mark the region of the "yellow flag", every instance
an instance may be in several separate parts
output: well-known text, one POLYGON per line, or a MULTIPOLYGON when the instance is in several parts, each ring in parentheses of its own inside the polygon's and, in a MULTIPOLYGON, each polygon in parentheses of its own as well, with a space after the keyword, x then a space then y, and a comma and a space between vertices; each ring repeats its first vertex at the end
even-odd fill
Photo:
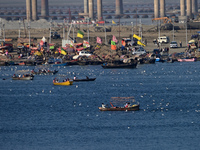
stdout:
POLYGON ((146 45, 139 41, 137 41, 138 46, 139 45, 146 46, 146 45))
POLYGON ((138 36, 134 34, 133 37, 134 38, 139 39, 137 40, 141 40, 141 37, 138 36))
POLYGON ((67 55, 67 53, 63 50, 62 49, 60 53, 64 55, 67 55))
POLYGON ((113 21, 112 19, 112 24, 117 24, 113 21))
POLYGON ((77 37, 83 38, 83 35, 79 33, 77 33, 77 37))

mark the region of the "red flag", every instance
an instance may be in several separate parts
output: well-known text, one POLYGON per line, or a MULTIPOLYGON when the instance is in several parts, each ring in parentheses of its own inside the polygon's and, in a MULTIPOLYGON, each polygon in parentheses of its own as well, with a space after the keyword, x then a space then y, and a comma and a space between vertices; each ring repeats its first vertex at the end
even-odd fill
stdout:
POLYGON ((118 43, 118 41, 114 35, 113 36, 112 41, 115 41, 113 42, 118 43))
POLYGON ((40 42, 40 46, 43 46, 44 42, 42 39, 40 42))
POLYGON ((102 42, 101 38, 97 37, 97 43, 102 44, 102 42))

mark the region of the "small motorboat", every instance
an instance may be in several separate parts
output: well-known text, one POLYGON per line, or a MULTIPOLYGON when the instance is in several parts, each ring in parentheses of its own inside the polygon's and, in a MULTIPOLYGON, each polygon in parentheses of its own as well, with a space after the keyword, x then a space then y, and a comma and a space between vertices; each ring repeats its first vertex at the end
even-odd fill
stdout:
POLYGON ((13 75, 12 80, 33 80, 34 76, 32 75, 27 75, 23 76, 20 77, 18 76, 14 76, 13 75))
POLYGON ((104 69, 117 68, 115 69, 120 68, 136 68, 137 64, 138 63, 123 63, 119 64, 111 63, 105 63, 101 65, 104 69))
POLYGON ((139 104, 135 104, 129 107, 104 107, 106 108, 99 107, 99 110, 102 111, 135 111, 139 110, 139 106, 141 106, 139 104))
POLYGON ((111 97, 110 103, 111 105, 111 107, 108 107, 106 104, 105 106, 103 102, 102 105, 102 107, 99 107, 99 110, 102 111, 134 111, 139 110, 140 104, 137 102, 136 104, 134 97, 111 97), (126 105, 122 106, 122 105, 126 103, 126 105), (119 106, 121 107, 118 107, 119 106))
POLYGON ((74 82, 78 82, 87 81, 95 81, 96 78, 91 78, 79 79, 75 78, 77 79, 73 79, 74 82))
POLYGON ((53 82, 54 85, 59 85, 66 86, 74 84, 73 83, 73 81, 69 80, 71 81, 58 82, 53 82))

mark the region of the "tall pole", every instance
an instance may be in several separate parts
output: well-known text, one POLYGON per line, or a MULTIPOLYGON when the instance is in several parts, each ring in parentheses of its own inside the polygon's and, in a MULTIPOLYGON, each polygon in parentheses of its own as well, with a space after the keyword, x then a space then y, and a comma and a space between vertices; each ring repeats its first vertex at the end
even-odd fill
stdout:
POLYGON ((143 40, 142 37, 142 22, 140 18, 140 29, 141 35, 140 33, 141 38, 141 42, 143 40))
POLYGON ((131 40, 133 43, 133 22, 131 22, 132 26, 132 36, 131 40))
POLYGON ((28 51, 31 51, 30 50, 30 42, 31 44, 30 39, 30 20, 28 23, 29 36, 29 50, 27 51, 27 55, 28 57, 28 51))
POLYGON ((21 20, 19 18, 19 39, 20 37, 20 32, 21 24, 21 20))
MULTIPOLYGON (((161 43, 160 42, 160 19, 159 21, 159 27, 158 25, 159 30, 158 39, 159 39, 158 43, 161 43)), ((161 44, 159 44, 159 45, 160 45, 161 44)))
POLYGON ((186 21, 186 47, 187 45, 187 19, 186 21))
POLYGON ((49 39, 49 43, 51 43, 51 32, 52 22, 52 18, 50 21, 50 30, 49 39))
POLYGON ((88 35, 88 44, 89 42, 89 18, 87 21, 87 25, 88 35))
POLYGON ((74 31, 74 23, 73 26, 73 40, 75 40, 74 31))
MULTIPOLYGON (((119 18, 119 39, 120 41, 120 16, 119 18)), ((119 41, 119 46, 120 46, 120 42, 119 41)))
POLYGON ((0 38, 2 35, 2 26, 1 17, 0 20, 0 38))
POLYGON ((63 40, 65 40, 65 18, 63 21, 63 40))
POLYGON ((174 18, 173 20, 173 42, 174 40, 174 18))
POLYGON ((104 22, 105 34, 105 44, 107 44, 107 38, 106 29, 105 22, 104 22))
POLYGON ((4 43, 5 41, 5 23, 3 21, 3 33, 4 43))

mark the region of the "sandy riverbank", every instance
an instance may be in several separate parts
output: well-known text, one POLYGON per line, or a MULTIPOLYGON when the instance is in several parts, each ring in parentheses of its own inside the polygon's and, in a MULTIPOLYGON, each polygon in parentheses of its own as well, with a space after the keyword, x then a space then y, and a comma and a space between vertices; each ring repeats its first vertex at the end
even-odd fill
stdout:
MULTIPOLYGON (((111 31, 105 32, 107 33, 103 32, 95 31, 95 26, 90 26, 89 29, 89 43, 94 46, 96 45, 96 38, 97 36, 101 38, 104 44, 106 43, 105 40, 105 33, 107 42, 107 44, 111 38, 112 40, 112 35, 115 35, 120 42, 122 38, 124 38, 131 37, 133 29, 133 33, 138 35, 142 35, 142 41, 146 40, 148 45, 144 48, 148 51, 151 52, 158 46, 153 43, 153 39, 157 38, 159 34, 157 30, 157 26, 153 25, 142 25, 142 29, 140 33, 138 32, 140 31, 139 26, 134 26, 132 29, 132 26, 105 26, 111 31)), ((44 20, 43 20, 38 21, 31 24, 32 28, 31 27, 30 32, 31 38, 35 38, 40 39, 44 36, 48 39, 46 40, 49 41, 50 30, 49 29, 49 23, 44 20)), ((174 30, 174 40, 178 42, 182 40, 183 46, 182 48, 176 48, 174 49, 170 48, 169 51, 170 54, 176 52, 184 52, 186 48, 186 31, 183 24, 175 24, 175 26, 179 26, 181 30, 174 30)), ((16 25, 12 22, 10 22, 10 26, 8 21, 8 23, 8 28, 5 30, 5 34, 6 38, 12 38, 13 40, 14 47, 16 50, 17 42, 17 38, 19 35, 19 29, 16 29, 16 25)), ((81 42, 84 40, 88 41, 88 36, 87 27, 85 26, 81 26, 77 25, 74 29, 74 33, 72 28, 69 34, 70 37, 76 36, 76 34, 79 29, 83 31, 85 35, 83 39, 79 38, 77 38, 77 42, 81 42)), ((65 27, 65 32, 63 32, 63 28, 60 24, 54 23, 53 28, 52 26, 51 31, 55 32, 55 31, 59 33, 62 38, 64 35, 66 40, 67 38, 69 27, 65 27)), ((173 39, 173 30, 161 30, 160 33, 161 36, 168 36, 170 39, 171 42, 173 39)), ((27 37, 28 39, 28 31, 26 28, 22 28, 21 27, 20 32, 21 37, 27 37)), ((191 35, 196 34, 198 30, 187 30, 187 41, 190 40, 191 35)), ((107 51, 108 53, 110 50, 110 45, 108 44, 103 46, 101 50, 101 52, 107 51)), ((52 43, 57 43, 60 47, 62 44, 62 39, 51 39, 52 43)), ((169 43, 167 44, 162 44, 160 48, 169 47, 169 43)), ((120 44, 116 46, 120 47, 120 44)))

